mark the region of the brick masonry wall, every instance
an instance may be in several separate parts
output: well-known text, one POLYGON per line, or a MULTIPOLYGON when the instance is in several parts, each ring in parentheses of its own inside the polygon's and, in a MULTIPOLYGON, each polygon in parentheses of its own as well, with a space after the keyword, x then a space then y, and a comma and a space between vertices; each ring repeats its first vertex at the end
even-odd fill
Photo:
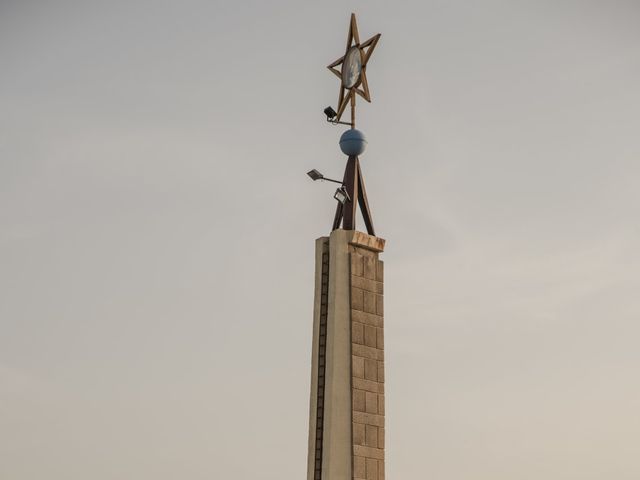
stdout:
POLYGON ((384 450, 385 429, 384 364, 383 303, 383 262, 379 260, 377 252, 350 244, 351 322, 352 369, 352 436, 353 480, 385 480, 384 450))

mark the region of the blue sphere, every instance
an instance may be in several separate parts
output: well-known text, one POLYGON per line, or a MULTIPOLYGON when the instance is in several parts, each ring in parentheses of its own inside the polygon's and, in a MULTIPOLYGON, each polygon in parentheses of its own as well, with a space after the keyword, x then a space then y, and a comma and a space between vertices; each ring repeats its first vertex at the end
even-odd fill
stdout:
POLYGON ((349 129, 341 135, 339 143, 341 149, 344 154, 350 156, 356 156, 360 155, 365 151, 367 143, 366 138, 362 132, 356 129, 349 129))

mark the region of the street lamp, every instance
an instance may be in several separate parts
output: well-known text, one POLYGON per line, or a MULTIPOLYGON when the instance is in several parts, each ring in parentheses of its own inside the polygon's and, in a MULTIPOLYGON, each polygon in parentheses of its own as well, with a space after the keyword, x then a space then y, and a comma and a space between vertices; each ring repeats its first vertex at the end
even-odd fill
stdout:
POLYGON ((325 177, 322 173, 315 169, 314 169, 306 173, 313 181, 322 180, 340 184, 340 186, 335 192, 334 197, 337 201, 343 205, 352 199, 349 195, 343 182, 325 177))
POLYGON ((316 169, 314 169, 306 173, 313 181, 320 180, 324 180, 340 184, 342 185, 343 183, 344 182, 332 179, 326 177, 316 169))

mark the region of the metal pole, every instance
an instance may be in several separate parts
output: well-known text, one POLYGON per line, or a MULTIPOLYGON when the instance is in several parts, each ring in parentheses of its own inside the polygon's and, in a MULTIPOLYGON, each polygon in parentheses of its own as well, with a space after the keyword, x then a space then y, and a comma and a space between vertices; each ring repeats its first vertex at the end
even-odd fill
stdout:
POLYGON ((356 101, 355 97, 356 93, 352 89, 351 96, 351 128, 355 130, 355 105, 356 101))
POLYGON ((342 185, 343 183, 344 182, 340 181, 324 177, 322 177, 321 180, 324 180, 340 184, 342 185))

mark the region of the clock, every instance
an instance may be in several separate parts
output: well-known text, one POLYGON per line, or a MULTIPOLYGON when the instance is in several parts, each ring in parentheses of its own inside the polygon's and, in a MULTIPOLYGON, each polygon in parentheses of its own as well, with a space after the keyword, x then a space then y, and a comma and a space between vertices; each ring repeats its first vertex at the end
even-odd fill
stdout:
POLYGON ((361 43, 359 37, 355 14, 352 14, 350 22, 345 55, 329 65, 328 69, 339 78, 341 82, 337 107, 334 121, 339 122, 348 104, 351 103, 352 116, 350 124, 355 129, 355 108, 356 94, 360 96, 366 101, 371 102, 367 78, 366 66, 380 37, 379 33, 361 43))
POLYGON ((347 52, 344 58, 341 75, 342 75, 342 83, 345 88, 350 89, 356 86, 360 81, 362 69, 362 53, 359 47, 353 45, 347 52))

